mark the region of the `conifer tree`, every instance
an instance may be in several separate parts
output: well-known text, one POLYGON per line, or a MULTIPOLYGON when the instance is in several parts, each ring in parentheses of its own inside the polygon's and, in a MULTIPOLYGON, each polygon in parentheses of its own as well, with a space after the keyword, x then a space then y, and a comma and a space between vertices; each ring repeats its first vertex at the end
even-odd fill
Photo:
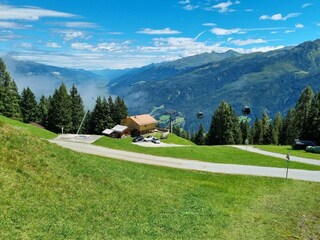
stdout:
POLYGON ((317 94, 316 94, 312 101, 310 109, 310 113, 307 120, 309 126, 306 130, 306 134, 308 134, 310 140, 314 140, 318 142, 319 145, 320 143, 320 92, 317 94))
POLYGON ((280 130, 282 122, 282 119, 281 114, 282 113, 278 112, 275 117, 274 122, 273 120, 272 131, 272 144, 278 145, 279 143, 280 134, 280 130))
POLYGON ((194 143, 198 145, 204 145, 205 143, 204 129, 202 124, 200 124, 199 129, 194 138, 194 143))
POLYGON ((109 103, 104 96, 102 103, 102 112, 103 110, 102 118, 102 122, 103 122, 105 126, 104 125, 103 131, 106 128, 112 128, 117 124, 114 120, 111 115, 111 111, 110 108, 109 103))
POLYGON ((0 59, 0 114, 1 114, 7 117, 13 118, 18 120, 21 119, 20 98, 16 84, 11 78, 10 74, 7 72, 6 67, 2 59, 0 59))
POLYGON ((84 108, 82 99, 77 89, 74 84, 73 85, 70 91, 71 107, 71 115, 72 127, 71 132, 76 133, 79 127, 81 122, 84 115, 84 108))
POLYGON ((282 122, 281 126, 280 137, 280 144, 285 145, 292 145, 296 137, 295 126, 294 116, 294 112, 291 108, 287 113, 286 116, 282 122))
POLYGON ((214 113, 212 118, 211 125, 207 137, 207 144, 211 145, 234 144, 241 142, 241 132, 239 123, 237 117, 231 107, 226 101, 222 101, 214 113))
POLYGON ((46 97, 42 95, 39 102, 38 107, 39 119, 39 123, 43 126, 47 128, 48 126, 48 117, 49 101, 46 97))
POLYGON ((261 125, 262 137, 262 143, 265 144, 270 144, 271 142, 271 133, 270 124, 269 119, 270 121, 268 114, 264 111, 262 115, 261 125))
POLYGON ((71 102, 70 97, 68 94, 66 87, 64 83, 62 83, 58 90, 57 88, 54 93, 50 102, 50 105, 48 113, 48 124, 49 130, 50 130, 57 133, 61 132, 62 128, 64 129, 64 133, 70 133, 72 130, 71 102))
POLYGON ((28 86, 25 90, 24 88, 21 95, 21 106, 22 120, 27 123, 32 122, 38 122, 39 118, 39 115, 37 102, 34 94, 28 86))
POLYGON ((255 121, 255 122, 252 128, 252 140, 253 144, 263 144, 263 139, 262 126, 261 119, 260 121, 257 117, 255 121))
POLYGON ((241 131, 242 137, 242 143, 246 142, 244 141, 247 140, 249 141, 251 139, 250 134, 250 129, 248 121, 241 121, 240 124, 241 131))
POLYGON ((314 95, 313 91, 310 86, 307 86, 301 94, 296 105, 294 109, 295 133, 296 133, 298 138, 303 139, 309 139, 313 136, 308 135, 308 130, 307 130, 309 126, 308 120, 308 116, 310 112, 311 104, 314 95))
POLYGON ((113 101, 111 94, 108 98, 108 102, 109 114, 113 122, 112 125, 116 125, 116 110, 115 105, 113 101))
MULTIPOLYGON (((113 122, 116 124, 120 124, 122 119, 126 118, 128 115, 128 110, 126 105, 125 104, 124 100, 117 96, 114 103, 114 108, 115 110, 113 114, 114 114, 113 118, 113 122)), ((112 111, 112 106, 109 106, 110 112, 112 111)))

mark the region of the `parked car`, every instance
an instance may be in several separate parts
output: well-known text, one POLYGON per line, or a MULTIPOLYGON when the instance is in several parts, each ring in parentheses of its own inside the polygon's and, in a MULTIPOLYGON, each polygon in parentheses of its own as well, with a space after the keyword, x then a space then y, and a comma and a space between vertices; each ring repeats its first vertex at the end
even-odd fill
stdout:
POLYGON ((147 142, 152 141, 154 137, 150 135, 150 136, 145 137, 143 140, 143 141, 147 142))
POLYGON ((153 137, 152 142, 156 144, 160 144, 160 140, 158 138, 154 138, 153 137))
POLYGON ((143 136, 137 136, 133 138, 132 142, 138 142, 143 140, 144 139, 143 136))

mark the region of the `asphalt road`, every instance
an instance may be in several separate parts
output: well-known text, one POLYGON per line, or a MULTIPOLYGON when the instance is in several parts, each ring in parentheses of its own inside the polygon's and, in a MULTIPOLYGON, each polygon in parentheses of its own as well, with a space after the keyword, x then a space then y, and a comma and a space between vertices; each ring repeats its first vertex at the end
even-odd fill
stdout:
MULTIPOLYGON (((116 150, 84 143, 75 142, 64 139, 56 139, 50 141, 61 146, 78 152, 127 161, 152 165, 163 166, 182 169, 228 174, 244 175, 261 176, 268 177, 285 178, 286 174, 286 168, 263 167, 243 165, 227 164, 212 163, 199 161, 156 156, 138 153, 116 150)), ((320 171, 311 171, 305 170, 289 169, 288 178, 293 179, 317 182, 320 182, 320 171)))

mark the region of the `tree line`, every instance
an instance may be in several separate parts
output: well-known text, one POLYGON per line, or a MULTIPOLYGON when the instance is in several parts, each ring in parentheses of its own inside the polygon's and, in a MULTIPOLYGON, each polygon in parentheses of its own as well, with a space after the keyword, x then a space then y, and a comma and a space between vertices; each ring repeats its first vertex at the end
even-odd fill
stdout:
POLYGON ((199 129, 196 133, 192 134, 176 126, 173 129, 176 134, 182 137, 189 139, 199 145, 216 145, 239 144, 244 144, 246 140, 251 144, 257 144, 292 145, 295 139, 306 140, 312 140, 320 143, 320 92, 315 93, 309 85, 302 92, 294 108, 288 110, 284 118, 279 111, 272 120, 268 115, 266 111, 263 112, 261 118, 256 117, 254 123, 249 124, 248 118, 244 117, 239 118, 232 107, 227 102, 222 101, 214 113, 212 119, 210 127, 206 134, 201 123, 199 129))
POLYGON ((86 117, 81 129, 81 133, 100 134, 106 128, 112 128, 128 115, 128 109, 123 99, 118 96, 114 100, 110 95, 107 99, 99 96, 92 111, 85 111, 82 99, 75 85, 72 86, 69 92, 63 82, 60 87, 54 91, 53 95, 48 97, 42 96, 38 103, 32 90, 28 87, 23 89, 20 96, 15 82, 7 71, 3 61, 0 57, 0 114, 13 119, 20 120, 27 123, 34 122, 39 124, 51 131, 58 133, 62 131, 62 127, 65 133, 76 133, 86 113, 86 117))

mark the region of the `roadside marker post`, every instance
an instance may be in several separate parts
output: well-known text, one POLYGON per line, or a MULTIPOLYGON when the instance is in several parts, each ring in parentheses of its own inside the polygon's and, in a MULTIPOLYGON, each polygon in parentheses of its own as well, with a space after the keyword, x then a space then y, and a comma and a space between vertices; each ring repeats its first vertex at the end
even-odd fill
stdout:
POLYGON ((288 173, 290 158, 290 153, 289 151, 287 155, 286 156, 287 161, 286 159, 287 163, 287 167, 286 174, 286 180, 288 177, 288 173))

